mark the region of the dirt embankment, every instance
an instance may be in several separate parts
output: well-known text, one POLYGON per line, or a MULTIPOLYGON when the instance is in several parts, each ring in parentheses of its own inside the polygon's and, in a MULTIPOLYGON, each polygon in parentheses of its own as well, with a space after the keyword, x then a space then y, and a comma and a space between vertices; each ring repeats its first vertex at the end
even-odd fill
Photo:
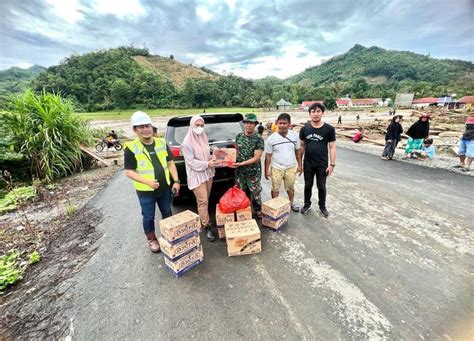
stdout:
POLYGON ((68 291, 73 284, 68 281, 88 260, 95 252, 94 242, 101 236, 95 229, 102 219, 101 213, 86 206, 90 200, 122 166, 122 152, 104 152, 101 156, 116 156, 117 165, 109 161, 110 167, 98 166, 88 171, 63 179, 44 189, 35 201, 24 206, 24 213, 17 211, 0 216, 0 228, 2 232, 0 240, 0 253, 5 254, 8 250, 17 249, 24 255, 36 250, 41 254, 41 261, 28 267, 23 279, 13 286, 7 289, 1 300, 0 309, 0 339, 56 339, 64 334, 68 322, 65 308, 69 299, 68 291))

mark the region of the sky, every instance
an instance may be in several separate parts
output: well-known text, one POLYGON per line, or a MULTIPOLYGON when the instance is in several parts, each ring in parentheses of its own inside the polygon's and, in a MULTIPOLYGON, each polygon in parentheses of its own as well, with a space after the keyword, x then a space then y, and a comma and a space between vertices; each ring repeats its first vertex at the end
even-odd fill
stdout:
POLYGON ((206 67, 222 74, 232 74, 254 79, 270 76, 285 78, 298 73, 309 67, 317 65, 334 56, 345 52, 354 45, 377 46, 392 50, 405 50, 440 58, 449 58, 473 61, 474 37, 474 1, 467 0, 261 0, 45 0, 0 0, 0 70, 13 66, 28 67, 34 64, 45 66, 56 65, 72 54, 82 54, 96 50, 128 45, 149 47, 150 53, 165 56, 172 55, 181 62, 206 67))

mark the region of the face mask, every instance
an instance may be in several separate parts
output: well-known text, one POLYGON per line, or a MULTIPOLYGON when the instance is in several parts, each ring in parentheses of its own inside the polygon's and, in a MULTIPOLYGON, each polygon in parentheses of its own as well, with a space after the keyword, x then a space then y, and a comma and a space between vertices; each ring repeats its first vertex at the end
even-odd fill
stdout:
POLYGON ((204 132, 204 128, 202 127, 194 127, 193 130, 194 133, 198 135, 200 135, 204 132))

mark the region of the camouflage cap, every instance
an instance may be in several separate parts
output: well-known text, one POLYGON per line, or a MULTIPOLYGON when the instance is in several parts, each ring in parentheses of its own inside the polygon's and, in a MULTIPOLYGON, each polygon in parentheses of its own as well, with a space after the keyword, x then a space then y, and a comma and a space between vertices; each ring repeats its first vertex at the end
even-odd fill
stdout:
POLYGON ((257 116, 253 113, 250 113, 246 114, 243 120, 243 122, 259 123, 257 119, 257 116))

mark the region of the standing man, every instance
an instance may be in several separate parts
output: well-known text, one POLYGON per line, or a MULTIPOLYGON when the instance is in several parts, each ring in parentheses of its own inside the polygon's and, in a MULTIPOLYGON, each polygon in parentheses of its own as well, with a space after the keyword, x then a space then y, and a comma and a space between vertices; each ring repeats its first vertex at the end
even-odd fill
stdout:
POLYGON ((126 176, 132 180, 140 203, 143 222, 143 227, 148 243, 149 247, 152 252, 160 252, 160 248, 155 233, 155 215, 156 205, 158 205, 163 219, 172 215, 171 207, 172 195, 172 191, 178 193, 180 188, 180 183, 177 170, 173 160, 172 154, 163 138, 157 138, 153 136, 153 126, 150 118, 145 112, 137 111, 131 116, 131 124, 137 137, 136 139, 126 144, 124 152, 124 167, 126 176))
POLYGON ((263 136, 264 129, 265 129, 262 123, 263 122, 259 122, 259 124, 257 128, 258 135, 261 137, 263 136))
POLYGON ((299 151, 300 147, 297 134, 289 129, 291 122, 291 118, 289 114, 285 113, 281 113, 277 119, 278 131, 270 136, 267 141, 265 148, 265 177, 268 181, 271 176, 272 185, 271 196, 274 198, 279 196, 279 190, 282 182, 284 182, 284 186, 287 192, 291 205, 291 209, 296 212, 299 212, 300 207, 294 203, 294 186, 296 178, 296 173, 302 175, 302 167, 301 156, 299 151))
POLYGON ((264 148, 264 143, 263 138, 256 133, 256 127, 258 123, 256 115, 252 113, 246 114, 243 121, 244 125, 244 132, 237 135, 235 140, 237 147, 237 156, 235 166, 236 185, 241 189, 244 190, 251 199, 254 210, 258 219, 262 218, 261 207, 262 203, 261 196, 261 163, 260 159, 264 148))
POLYGON ((465 123, 466 127, 465 131, 460 141, 458 154, 460 162, 456 167, 463 171, 470 171, 471 164, 474 157, 474 116, 470 116, 465 123))
POLYGON ((342 117, 341 113, 338 117, 337 125, 338 124, 342 124, 342 117))
POLYGON ((300 131, 299 139, 301 140, 301 149, 300 147, 301 159, 304 155, 304 163, 303 167, 305 184, 304 195, 304 205, 300 213, 305 214, 311 209, 311 203, 312 189, 315 175, 317 184, 319 200, 319 208, 324 217, 328 217, 329 213, 326 207, 326 178, 331 175, 335 167, 336 155, 336 136, 334 127, 322 121, 322 117, 325 110, 325 106, 319 103, 315 103, 309 107, 310 121, 306 123, 300 131), (328 148, 329 150, 329 163, 328 160, 328 148))

